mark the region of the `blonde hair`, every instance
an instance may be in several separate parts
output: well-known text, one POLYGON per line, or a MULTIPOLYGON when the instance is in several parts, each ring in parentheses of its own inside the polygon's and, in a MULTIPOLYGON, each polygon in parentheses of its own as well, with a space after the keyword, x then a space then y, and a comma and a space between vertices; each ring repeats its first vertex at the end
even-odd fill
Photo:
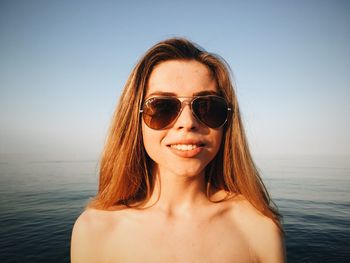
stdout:
MULTIPOLYGON (((127 81, 115 112, 100 163, 100 176, 98 192, 94 199, 90 202, 89 206, 98 209, 108 210, 117 207, 134 206, 139 207, 150 199, 155 183, 155 179, 151 172, 152 161, 146 153, 143 144, 141 129, 141 115, 139 111, 143 102, 149 76, 156 65, 169 60, 194 60, 204 64, 209 68, 217 82, 221 94, 232 107, 232 116, 225 125, 221 147, 217 155, 207 166, 205 179, 208 186, 233 194, 242 194, 259 212, 272 219, 281 230, 280 216, 265 187, 260 177, 249 150, 240 114, 237 99, 230 76, 229 66, 223 59, 216 55, 207 52, 197 45, 186 39, 178 38, 172 38, 158 43, 148 50, 133 69, 127 81)), ((207 190, 209 200, 211 195, 207 190)))

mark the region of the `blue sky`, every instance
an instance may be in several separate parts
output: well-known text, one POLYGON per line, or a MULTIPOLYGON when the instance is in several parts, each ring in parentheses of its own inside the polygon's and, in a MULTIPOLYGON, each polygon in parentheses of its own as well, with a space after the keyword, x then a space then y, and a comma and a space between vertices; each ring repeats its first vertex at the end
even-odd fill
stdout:
POLYGON ((350 30, 350 1, 215 1, 100 1, 8 1, 0 0, 0 156, 28 155, 48 159, 93 159, 99 157, 116 103, 130 71, 142 54, 156 42, 172 36, 183 36, 195 41, 207 50, 222 55, 231 66, 237 86, 237 92, 250 145, 254 154, 350 155, 350 30))

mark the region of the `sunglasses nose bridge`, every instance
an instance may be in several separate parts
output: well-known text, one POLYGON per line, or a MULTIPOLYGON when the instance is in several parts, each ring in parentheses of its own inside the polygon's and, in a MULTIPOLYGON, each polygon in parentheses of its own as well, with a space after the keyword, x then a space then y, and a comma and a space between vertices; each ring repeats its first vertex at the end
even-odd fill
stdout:
POLYGON ((178 98, 179 103, 180 101, 181 107, 178 112, 177 118, 181 115, 186 105, 188 105, 191 113, 193 117, 197 118, 193 111, 192 104, 194 99, 189 97, 185 98, 186 97, 182 97, 181 100, 178 98))
POLYGON ((185 106, 188 105, 192 114, 194 114, 193 111, 192 103, 193 103, 194 98, 191 98, 187 97, 187 98, 182 100, 178 99, 180 101, 181 105, 181 106, 180 110, 178 114, 179 116, 182 112, 185 106))
POLYGON ((191 109, 192 107, 191 108, 192 101, 193 100, 188 99, 181 101, 181 112, 186 105, 188 105, 191 109))

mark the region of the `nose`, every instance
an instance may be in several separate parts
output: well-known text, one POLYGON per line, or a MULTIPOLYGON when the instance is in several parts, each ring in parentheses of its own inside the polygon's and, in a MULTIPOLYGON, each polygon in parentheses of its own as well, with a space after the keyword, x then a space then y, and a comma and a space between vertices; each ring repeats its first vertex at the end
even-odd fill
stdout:
POLYGON ((181 129, 190 130, 194 130, 198 129, 199 125, 199 123, 195 116, 193 115, 189 101, 183 101, 182 104, 182 109, 173 127, 179 130, 181 129))

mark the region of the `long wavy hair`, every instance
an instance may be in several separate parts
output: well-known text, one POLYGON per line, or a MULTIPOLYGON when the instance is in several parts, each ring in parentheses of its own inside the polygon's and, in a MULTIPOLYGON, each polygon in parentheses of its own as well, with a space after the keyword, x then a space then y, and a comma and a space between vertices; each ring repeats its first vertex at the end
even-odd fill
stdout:
MULTIPOLYGON (((141 127, 141 115, 139 111, 143 102, 146 91, 148 80, 155 66, 165 61, 174 60, 195 60, 207 66, 216 80, 221 94, 232 107, 232 113, 229 120, 224 127, 224 133, 220 149, 217 155, 206 167, 205 178, 208 189, 225 190, 230 197, 240 193, 260 212, 274 221, 278 227, 282 230, 280 221, 281 217, 275 205, 272 201, 260 177, 249 150, 232 81, 228 64, 220 57, 206 51, 191 41, 181 38, 171 38, 158 43, 148 50, 135 66, 126 83, 115 112, 100 163, 99 183, 97 195, 89 202, 89 207, 105 210, 121 209, 121 207, 140 207, 148 201, 153 191, 156 179, 151 172, 152 161, 144 150, 141 127)), ((211 193, 207 190, 207 195, 210 200, 211 193)))

